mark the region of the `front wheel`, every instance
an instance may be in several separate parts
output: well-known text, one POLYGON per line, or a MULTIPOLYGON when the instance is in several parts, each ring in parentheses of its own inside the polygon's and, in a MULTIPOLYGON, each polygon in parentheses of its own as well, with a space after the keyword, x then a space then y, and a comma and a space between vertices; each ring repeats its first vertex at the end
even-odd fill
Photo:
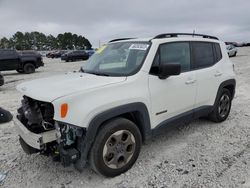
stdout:
POLYGON ((226 120, 229 114, 231 109, 232 97, 232 96, 229 90, 225 88, 224 88, 221 93, 214 107, 214 109, 209 116, 210 120, 214 121, 215 122, 221 122, 226 120))
POLYGON ((142 140, 140 132, 138 128, 134 123, 127 119, 123 118, 116 118, 106 123, 103 127, 98 133, 93 146, 90 153, 90 162, 91 166, 96 172, 108 177, 113 177, 125 172, 130 169, 137 159, 139 155, 141 146, 142 140))
POLYGON ((35 66, 31 63, 26 63, 23 68, 24 73, 28 74, 36 72, 35 71, 35 66))

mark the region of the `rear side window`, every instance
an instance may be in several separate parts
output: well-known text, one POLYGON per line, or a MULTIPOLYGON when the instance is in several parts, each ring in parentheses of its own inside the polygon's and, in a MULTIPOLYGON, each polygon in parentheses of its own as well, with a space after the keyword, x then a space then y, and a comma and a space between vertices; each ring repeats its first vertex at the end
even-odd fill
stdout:
POLYGON ((208 67, 214 65, 215 62, 213 50, 213 44, 208 42, 193 42, 192 46, 193 52, 194 67, 197 69, 199 68, 203 68, 208 67))
POLYGON ((222 55, 220 45, 217 43, 215 43, 214 46, 215 52, 216 62, 218 62, 222 59, 222 55))

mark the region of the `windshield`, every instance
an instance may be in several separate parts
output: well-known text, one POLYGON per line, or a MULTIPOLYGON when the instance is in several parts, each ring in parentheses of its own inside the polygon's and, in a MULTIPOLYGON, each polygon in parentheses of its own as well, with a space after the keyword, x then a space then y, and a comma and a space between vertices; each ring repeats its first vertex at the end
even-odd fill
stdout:
POLYGON ((86 62, 84 64, 81 69, 83 72, 107 76, 128 76, 136 73, 140 68, 144 60, 149 49, 150 43, 148 42, 120 42, 118 43, 112 43, 102 47, 86 62))

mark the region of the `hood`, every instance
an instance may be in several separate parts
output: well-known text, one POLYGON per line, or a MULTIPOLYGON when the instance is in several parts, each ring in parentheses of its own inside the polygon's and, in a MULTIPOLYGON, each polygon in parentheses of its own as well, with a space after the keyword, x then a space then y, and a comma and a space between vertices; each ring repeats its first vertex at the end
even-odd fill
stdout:
POLYGON ((114 77, 100 76, 91 74, 76 72, 78 73, 69 73, 62 75, 50 77, 48 78, 38 79, 31 81, 25 82, 17 86, 17 90, 21 92, 22 94, 32 98, 38 100, 46 102, 51 102, 58 98, 72 94, 78 92, 86 91, 92 89, 104 86, 121 82, 126 80, 126 77, 114 77))

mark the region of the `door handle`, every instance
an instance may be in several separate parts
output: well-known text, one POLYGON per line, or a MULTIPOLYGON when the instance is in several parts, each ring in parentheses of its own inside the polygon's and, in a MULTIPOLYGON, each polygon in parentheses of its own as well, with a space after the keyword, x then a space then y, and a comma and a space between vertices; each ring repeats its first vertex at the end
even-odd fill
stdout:
POLYGON ((214 76, 217 77, 222 75, 222 73, 218 71, 217 71, 214 76))
POLYGON ((191 84, 192 84, 196 82, 196 80, 190 79, 192 80, 188 80, 184 83, 188 85, 191 84))

